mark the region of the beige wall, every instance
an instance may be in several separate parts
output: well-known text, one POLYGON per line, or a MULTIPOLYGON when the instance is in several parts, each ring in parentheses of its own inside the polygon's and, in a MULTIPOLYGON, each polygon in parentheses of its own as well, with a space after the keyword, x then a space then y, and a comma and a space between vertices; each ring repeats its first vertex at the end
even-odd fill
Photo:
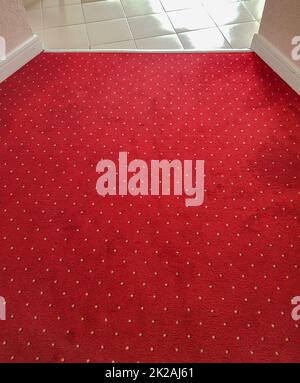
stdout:
POLYGON ((25 11, 22 0, 0 0, 0 36, 3 36, 6 41, 7 54, 8 53, 23 42, 27 40, 32 34, 31 28, 28 25, 25 11))
MULTIPOLYGON (((291 56, 292 46, 291 41, 294 36, 300 36, 300 0, 266 0, 266 3, 263 17, 259 33, 269 41, 283 53, 287 57, 292 61, 291 56)), ((300 61, 293 61, 293 63, 300 67, 300 61)))

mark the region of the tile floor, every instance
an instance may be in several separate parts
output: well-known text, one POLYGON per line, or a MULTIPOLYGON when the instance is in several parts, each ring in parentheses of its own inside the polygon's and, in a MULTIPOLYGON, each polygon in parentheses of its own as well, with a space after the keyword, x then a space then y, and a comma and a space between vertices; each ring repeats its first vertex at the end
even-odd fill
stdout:
POLYGON ((186 49, 209 50, 232 48, 237 49, 243 49, 250 48, 252 37, 258 30, 265 0, 23 0, 33 31, 41 37, 45 49, 107 49, 111 50, 128 49, 155 50, 164 49, 179 50, 186 49))

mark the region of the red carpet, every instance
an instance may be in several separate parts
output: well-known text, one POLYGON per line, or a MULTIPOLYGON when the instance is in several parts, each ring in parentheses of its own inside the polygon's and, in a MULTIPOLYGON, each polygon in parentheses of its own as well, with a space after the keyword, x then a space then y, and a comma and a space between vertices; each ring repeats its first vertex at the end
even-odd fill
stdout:
POLYGON ((0 360, 4 362, 138 361, 145 362, 242 362, 300 362, 300 323, 292 319, 292 297, 300 295, 299 208, 299 166, 300 98, 253 54, 42 54, 0 86, 1 186, 0 202, 1 234, 0 294, 7 301, 7 320, 0 322, 0 360), (96 193, 96 165, 103 157, 117 161, 119 151, 129 151, 129 159, 205 159, 205 198, 203 206, 185 208, 184 196, 111 196, 103 198, 96 193))

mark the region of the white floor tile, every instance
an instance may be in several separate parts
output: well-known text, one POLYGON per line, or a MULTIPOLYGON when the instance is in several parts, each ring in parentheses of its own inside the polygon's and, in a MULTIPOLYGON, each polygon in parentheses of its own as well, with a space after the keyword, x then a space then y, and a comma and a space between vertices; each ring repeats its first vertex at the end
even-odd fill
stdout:
POLYGON ((106 49, 110 50, 114 49, 118 50, 123 49, 127 50, 128 49, 136 49, 136 46, 134 40, 130 40, 126 41, 116 42, 114 43, 102 44, 90 47, 93 49, 101 49, 106 50, 106 49))
MULTIPOLYGON (((244 4, 249 11, 253 14, 256 20, 260 20, 261 19, 265 3, 265 0, 246 0, 248 1, 244 1, 244 4)), ((300 22, 299 23, 300 25, 300 22)))
POLYGON ((233 25, 229 25, 220 27, 221 31, 228 41, 232 47, 236 49, 245 48, 250 48, 252 43, 253 35, 258 32, 259 27, 259 23, 256 21, 252 22, 244 23, 233 25))
POLYGON ((222 7, 223 7, 227 4, 236 2, 234 3, 237 3, 242 1, 244 0, 201 0, 202 4, 205 6, 213 5, 217 6, 218 5, 222 7))
POLYGON ((138 49, 152 50, 161 49, 167 50, 172 49, 183 49, 183 47, 177 35, 173 34, 175 35, 168 35, 160 36, 149 38, 136 40, 136 44, 138 49))
POLYGON ((48 29, 44 30, 44 44, 46 49, 85 49, 89 48, 89 42, 86 30, 85 23, 80 25, 75 25, 48 29))
POLYGON ((44 28, 50 28, 70 25, 81 24, 85 22, 81 5, 71 5, 64 7, 52 7, 44 8, 43 12, 44 28))
POLYGON ((134 39, 138 39, 157 36, 175 33, 174 29, 167 15, 165 14, 154 14, 156 15, 151 15, 129 18, 128 20, 134 39))
POLYGON ((85 19, 86 23, 92 22, 108 20, 122 18, 126 17, 125 16, 122 5, 120 0, 107 0, 103 1, 98 1, 89 3, 85 3, 82 5, 85 19))
POLYGON ((219 7, 224 10, 228 4, 236 3, 234 4, 242 3, 243 0, 201 0, 202 5, 206 8, 213 7, 219 7))
POLYGON ((159 0, 121 0, 124 8, 125 13, 127 17, 131 17, 150 14, 156 13, 160 13, 164 12, 164 10, 159 0))
POLYGON ((65 6, 77 4, 81 4, 81 0, 41 0, 42 6, 44 8, 51 7, 55 7, 59 6, 63 7, 65 6))
POLYGON ((210 50, 228 48, 244 49, 250 47, 253 35, 258 29, 264 5, 265 0, 23 0, 25 6, 28 13, 28 19, 34 33, 38 34, 46 47, 53 49, 72 49, 95 47, 99 49, 135 49, 138 45, 138 49, 196 49, 210 50))
POLYGON ((98 45, 106 43, 111 43, 121 41, 132 40, 132 35, 129 28, 128 23, 126 19, 115 19, 117 20, 103 21, 94 23, 90 23, 86 24, 87 26, 88 35, 90 40, 90 45, 98 45))
POLYGON ((255 20, 253 16, 242 3, 238 2, 232 3, 224 3, 220 4, 216 3, 209 4, 206 9, 211 17, 217 25, 223 25, 240 23, 247 22, 255 20))
POLYGON ((170 11, 183 9, 196 7, 202 4, 200 0, 161 0, 161 2, 165 10, 166 11, 170 11))
POLYGON ((197 7, 197 8, 175 11, 167 13, 176 32, 180 33, 181 32, 196 30, 206 28, 215 27, 215 23, 213 21, 209 16, 203 7, 197 7))
POLYGON ((198 49, 203 50, 218 49, 230 48, 230 46, 220 31, 216 28, 212 28, 210 29, 206 29, 195 31, 182 33, 178 34, 184 48, 187 49, 198 49))

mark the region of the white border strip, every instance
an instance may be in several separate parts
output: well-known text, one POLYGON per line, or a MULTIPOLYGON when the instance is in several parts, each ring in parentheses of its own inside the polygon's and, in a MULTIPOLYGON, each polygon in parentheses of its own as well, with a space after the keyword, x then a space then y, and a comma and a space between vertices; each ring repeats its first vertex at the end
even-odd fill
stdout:
POLYGON ((186 49, 172 49, 168 50, 164 49, 155 49, 151 50, 147 49, 148 50, 142 49, 96 49, 90 48, 92 49, 45 49, 44 52, 55 53, 141 53, 145 54, 150 53, 160 53, 164 54, 171 53, 225 53, 248 53, 253 51, 250 49, 214 49, 208 50, 186 49))
POLYGON ((2 82, 10 76, 36 56, 43 50, 41 41, 37 35, 33 35, 9 53, 4 61, 0 61, 0 83, 2 82))
POLYGON ((269 65, 285 82, 300 95, 300 68, 291 60, 293 59, 286 56, 276 47, 264 37, 258 34, 255 34, 252 44, 253 49, 259 57, 269 65))

